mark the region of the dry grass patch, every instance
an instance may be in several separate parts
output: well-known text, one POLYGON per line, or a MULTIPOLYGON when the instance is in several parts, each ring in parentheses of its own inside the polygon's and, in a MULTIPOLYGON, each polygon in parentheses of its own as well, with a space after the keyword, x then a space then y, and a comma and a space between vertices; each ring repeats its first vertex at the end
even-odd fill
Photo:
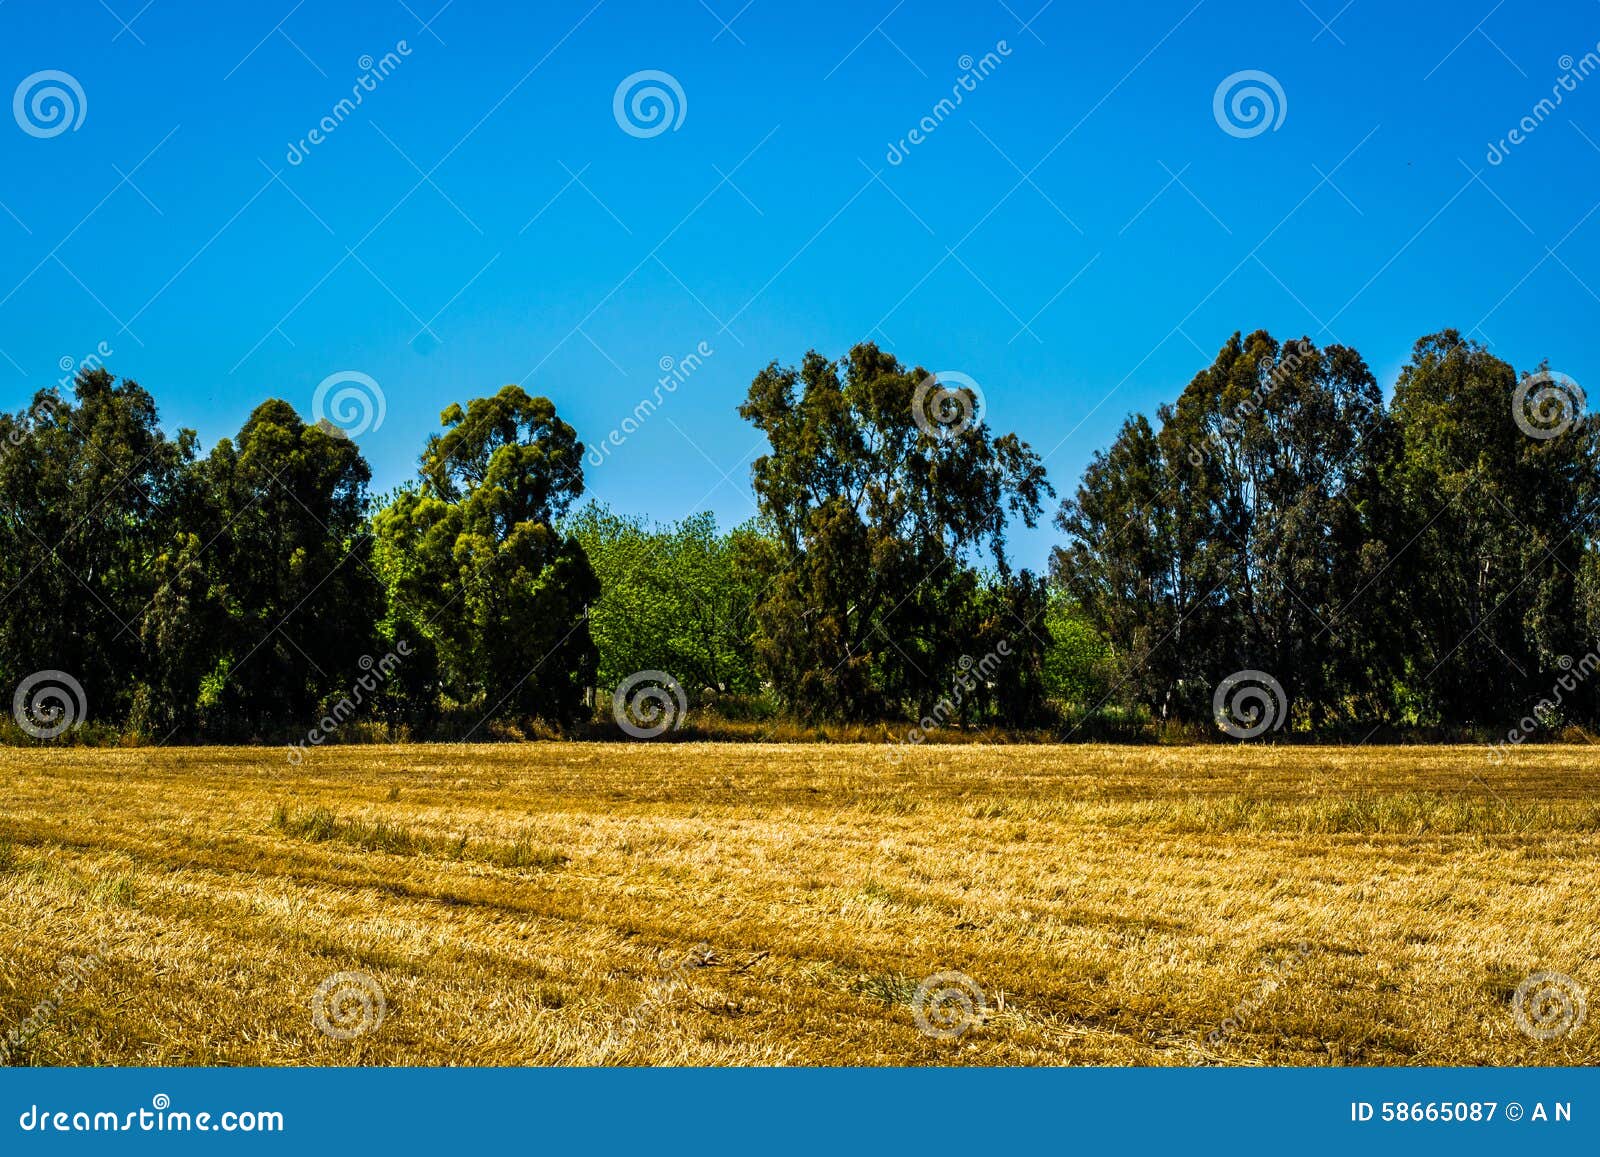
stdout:
POLYGON ((11 1055, 12 1063, 221 1064, 1586 1064, 1600 1060, 1594 1023, 1547 1042, 1519 1032, 1510 1009, 1518 985, 1535 970, 1564 972, 1586 989, 1600 981, 1600 757, 1586 748, 1525 748, 1497 767, 1477 748, 1330 748, 924 747, 896 765, 874 746, 544 744, 322 748, 298 768, 270 749, 11 750, 0 753, 0 939, 0 1028, 23 1025, 44 1000, 60 1005, 11 1055), (914 1011, 923 977, 956 970, 974 980, 986 1015, 955 1040, 919 1032, 914 1011), (313 1023, 319 985, 340 972, 370 975, 382 994, 382 1024, 345 1040, 313 1023))

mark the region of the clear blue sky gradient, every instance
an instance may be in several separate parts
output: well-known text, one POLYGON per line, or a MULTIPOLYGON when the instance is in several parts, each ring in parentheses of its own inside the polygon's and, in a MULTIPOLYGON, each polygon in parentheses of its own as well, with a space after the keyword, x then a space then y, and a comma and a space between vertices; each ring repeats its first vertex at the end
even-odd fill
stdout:
MULTIPOLYGON (((1324 0, 1090 5, 1004 0, 781 4, 773 0, 491 4, 469 0, 204 4, 175 0, 4 0, 0 5, 4 92, 44 68, 73 74, 88 104, 80 128, 41 140, 0 118, 0 403, 12 409, 104 341, 112 370, 154 391, 168 427, 195 427, 208 447, 274 394, 309 413, 317 383, 343 369, 371 374, 387 396, 383 426, 360 437, 381 491, 406 479, 443 406, 515 382, 551 397, 588 442, 598 442, 655 389, 659 363, 708 344, 713 356, 587 478, 592 496, 663 520, 708 508, 729 524, 753 513, 747 474, 758 440, 734 411, 759 367, 873 338, 910 363, 968 374, 983 387, 991 423, 1031 440, 1063 495, 1128 413, 1171 399, 1236 328, 1357 346, 1387 387, 1418 336, 1450 325, 1471 332, 1523 371, 1542 360, 1600 390, 1600 72, 1577 84, 1497 166, 1485 156, 1600 39, 1600 4, 1585 0, 1533 5, 1324 0), (673 74, 687 98, 681 127, 648 139, 625 134, 612 114, 617 84, 643 68, 673 74), (1246 68, 1271 73, 1287 98, 1281 126, 1247 139, 1224 133, 1212 112, 1218 83, 1246 68), (362 65, 404 41, 411 54, 298 166, 285 155, 353 87, 362 65), (1010 53, 898 166, 885 153, 952 91, 966 56, 981 57, 1005 40, 1010 53)), ((1012 539, 1021 562, 1040 566, 1058 534, 1047 525, 1012 539)))

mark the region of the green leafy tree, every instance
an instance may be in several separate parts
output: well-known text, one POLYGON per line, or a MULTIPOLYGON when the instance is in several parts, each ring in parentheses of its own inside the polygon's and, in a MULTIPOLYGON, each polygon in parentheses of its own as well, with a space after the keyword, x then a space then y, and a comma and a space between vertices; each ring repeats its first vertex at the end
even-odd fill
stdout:
POLYGON ((974 391, 965 388, 936 396, 964 417, 944 428, 916 421, 916 408, 928 396, 926 371, 907 368, 872 344, 861 344, 836 363, 811 351, 798 368, 770 365, 755 377, 740 413, 766 435, 771 450, 753 464, 753 485, 772 540, 748 544, 745 562, 763 581, 756 613, 756 653, 769 680, 791 708, 806 716, 882 717, 912 705, 920 718, 944 695, 973 637, 954 625, 977 590, 972 559, 985 553, 1006 576, 1005 529, 1010 516, 1032 525, 1049 487, 1037 455, 1014 434, 991 435, 974 391))
POLYGON ((581 543, 557 530, 561 518, 582 492, 582 444, 549 400, 508 385, 493 396, 450 407, 440 416, 445 432, 431 437, 422 456, 419 485, 401 492, 375 519, 382 565, 388 580, 395 627, 423 640, 436 659, 445 693, 456 703, 478 705, 487 716, 536 717, 566 725, 581 715, 586 690, 594 685, 597 657, 586 617, 600 590, 581 543))
POLYGON ((610 688, 640 670, 663 670, 677 679, 692 695, 704 691, 748 693, 758 689, 752 638, 752 612, 759 593, 757 577, 738 563, 743 544, 760 532, 744 526, 727 535, 720 534, 712 513, 695 514, 676 523, 653 527, 644 519, 625 517, 594 503, 575 513, 565 528, 579 540, 599 579, 601 595, 590 611, 590 630, 599 651, 598 685, 610 688))
POLYGON ((1191 382, 1166 424, 1186 440, 1205 430, 1211 451, 1181 496, 1189 516, 1208 524, 1228 608, 1215 669, 1195 671, 1206 684, 1242 668, 1276 672, 1313 726, 1336 714, 1355 669, 1348 660, 1363 631, 1360 597, 1383 561, 1383 547, 1372 538, 1369 522, 1377 467, 1369 453, 1384 443, 1368 441, 1386 422, 1381 391, 1357 352, 1338 345, 1319 350, 1307 338, 1281 344, 1261 330, 1242 340, 1235 334, 1211 368, 1191 382))
POLYGON ((151 568, 186 515, 185 485, 196 442, 191 430, 170 439, 160 431, 154 399, 135 383, 98 368, 78 373, 70 399, 48 389, 37 394, 28 410, 0 417, 0 660, 7 696, 18 681, 40 670, 63 670, 83 684, 90 719, 121 725, 144 709, 152 683, 160 683, 164 656, 143 644, 138 624, 158 585, 151 568))
POLYGON ((974 710, 1008 728, 1038 727, 1054 720, 1048 705, 1050 694, 1049 664, 1054 641, 1051 631, 1048 584, 1028 571, 989 576, 977 585, 968 602, 972 610, 970 636, 956 666, 982 675, 971 701, 974 710))
POLYGON ((1163 716, 1182 713, 1189 705, 1181 697, 1185 674, 1192 666, 1207 634, 1203 612, 1214 588, 1219 564, 1205 528, 1190 515, 1178 497, 1189 452, 1175 446, 1175 458, 1164 452, 1158 432, 1142 414, 1128 419, 1110 448, 1093 456, 1074 497, 1064 502, 1056 521, 1069 539, 1053 553, 1053 572, 1070 598, 1107 642, 1113 695, 1149 706, 1163 716))
POLYGON ((1052 584, 1047 595, 1048 604, 1044 619, 1050 642, 1045 654, 1043 675, 1047 693, 1052 700, 1080 711, 1092 709, 1100 705, 1108 690, 1105 667, 1108 656, 1106 640, 1087 616, 1058 585, 1052 584))
POLYGON ((1236 333, 1173 404, 1158 410, 1159 427, 1140 417, 1130 418, 1110 451, 1097 455, 1056 521, 1070 538, 1055 554, 1054 569, 1066 592, 1108 642, 1114 657, 1114 690, 1166 717, 1193 721, 1208 718, 1217 681, 1243 668, 1268 671, 1284 682, 1295 709, 1314 727, 1347 713, 1375 657, 1368 642, 1369 609, 1360 602, 1387 563, 1383 454, 1391 444, 1380 390, 1358 353, 1337 345, 1320 350, 1307 339, 1280 344, 1262 330, 1243 338, 1236 333))
MULTIPOLYGON (((1386 592, 1413 641, 1403 684, 1421 721, 1491 722, 1522 717, 1568 667, 1595 645, 1586 628, 1579 582, 1594 535, 1598 472, 1595 420, 1580 416, 1581 401, 1543 416, 1559 420, 1541 425, 1537 391, 1518 398, 1519 377, 1510 365, 1451 329, 1420 339, 1397 383, 1393 408, 1401 453, 1391 483, 1405 499, 1402 552, 1386 592)), ((1595 688, 1583 687, 1579 695, 1592 719, 1595 688)))
POLYGON ((207 728, 256 736, 315 724, 326 701, 343 697, 365 669, 359 663, 376 647, 375 625, 382 611, 382 589, 371 563, 372 543, 365 521, 370 470, 355 443, 330 426, 306 424, 286 401, 270 400, 255 408, 235 439, 221 441, 197 470, 201 494, 192 523, 157 563, 161 585, 142 626, 152 648, 175 648, 184 657, 167 690, 195 694, 192 705, 207 728), (210 662, 197 680, 194 656, 209 646, 210 662))

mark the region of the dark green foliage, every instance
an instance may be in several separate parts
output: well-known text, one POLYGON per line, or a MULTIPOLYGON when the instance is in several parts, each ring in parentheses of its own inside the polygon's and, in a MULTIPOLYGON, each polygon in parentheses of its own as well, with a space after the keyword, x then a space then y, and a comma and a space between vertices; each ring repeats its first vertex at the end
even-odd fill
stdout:
MULTIPOLYGON (((770 365, 754 379, 740 413, 766 435, 771 450, 753 464, 753 486, 771 537, 747 544, 745 565, 763 581, 755 615, 756 652, 765 674, 783 700, 802 717, 893 718, 908 708, 920 719, 946 698, 953 680, 1001 634, 1026 649, 1047 630, 1040 614, 1028 621, 1031 579, 1011 577, 1004 552, 1006 517, 1018 516, 1031 525, 1049 488, 1037 455, 1015 435, 991 436, 971 390, 960 399, 973 418, 964 431, 942 438, 917 426, 914 401, 927 372, 907 368, 872 344, 862 344, 837 363, 810 352, 799 369, 770 365), (1021 584, 994 607, 976 605, 980 584, 972 560, 987 552, 1003 584, 1021 584)), ((1038 682, 1014 670, 1016 692, 1038 682)), ((1028 716, 1035 705, 1009 703, 1007 711, 1028 716)))
MULTIPOLYGON (((1420 340, 1397 385, 1393 408, 1397 454, 1389 487, 1404 499, 1403 535, 1413 545, 1398 561, 1385 593, 1412 635, 1405 674, 1414 711, 1424 722, 1518 718, 1549 692, 1562 671, 1597 646, 1597 637, 1583 607, 1593 596, 1580 589, 1583 574, 1591 575, 1599 479, 1595 423, 1589 418, 1554 437, 1531 437, 1512 420, 1511 398, 1519 379, 1510 366, 1451 330, 1420 340)), ((1596 688, 1584 685, 1565 701, 1593 720, 1596 688)))
POLYGON ((361 674, 360 660, 374 650, 383 591, 371 563, 372 545, 365 521, 369 469, 354 442, 330 426, 307 425, 287 402, 274 399, 257 406, 234 441, 223 440, 197 469, 197 523, 159 567, 167 581, 145 628, 152 648, 184 647, 181 638, 199 639, 192 646, 209 652, 206 668, 186 667, 181 690, 190 691, 198 674, 197 704, 204 724, 227 734, 265 735, 289 721, 315 720, 327 700, 343 697, 361 674))
MULTIPOLYGON (((1051 490, 1038 455, 1014 434, 995 435, 969 388, 942 395, 967 417, 951 430, 914 420, 929 376, 866 343, 835 363, 811 352, 798 368, 767 365, 739 409, 770 445, 751 470, 760 517, 723 534, 709 513, 662 526, 579 501, 584 447, 552 403, 513 386, 445 411, 412 483, 374 505, 360 448, 333 427, 306 424, 286 401, 264 401, 239 432, 200 457, 193 432, 164 435, 150 394, 97 368, 0 420, 0 685, 7 694, 35 672, 65 671, 83 687, 90 737, 291 741, 297 759, 349 726, 381 735, 472 737, 490 725, 574 727, 634 672, 663 670, 729 722, 897 721, 897 732, 982 726, 1133 735, 1154 720, 1191 735, 1212 729, 1213 692, 1237 671, 1265 671, 1284 687, 1287 733, 1368 735, 1378 728, 1514 734, 1513 742, 1600 722, 1599 422, 1587 416, 1516 412, 1530 379, 1450 329, 1418 341, 1389 402, 1355 350, 1236 333, 1169 406, 1129 418, 1062 507, 1050 582, 1009 566, 1005 528, 1016 518, 1031 526, 1051 490)), ((540 867, 544 852, 530 844, 497 850, 493 863, 540 867)), ((359 838, 403 851, 405 835, 377 826, 359 838)), ((327 839, 328 817, 308 816, 295 835, 327 839)))
POLYGON ((1514 369, 1451 330, 1421 340, 1400 377, 1391 411, 1359 355, 1345 347, 1279 342, 1260 332, 1233 338, 1157 421, 1130 417, 1110 451, 1097 455, 1057 520, 1070 539, 1054 556, 1055 576, 1111 650, 1109 701, 1147 707, 1163 719, 1208 721, 1217 682, 1245 668, 1272 672, 1285 686, 1293 725, 1311 729, 1412 724, 1490 725, 1521 715, 1593 641, 1586 643, 1584 563, 1592 533, 1596 459, 1594 426, 1588 419, 1547 440, 1528 436, 1513 420, 1514 369))
POLYGON ((506 386, 495 396, 449 407, 440 417, 446 433, 431 437, 422 457, 420 485, 404 491, 376 517, 382 567, 388 582, 393 632, 424 640, 444 692, 456 704, 471 704, 480 717, 539 718, 564 726, 582 714, 585 692, 595 681, 597 657, 585 617, 600 588, 580 542, 558 530, 559 520, 582 491, 582 444, 548 399, 531 397, 516 386, 506 386))
POLYGON ((158 428, 155 402, 136 382, 117 382, 102 368, 78 374, 72 400, 41 390, 28 410, 0 419, 0 658, 8 708, 10 689, 34 671, 63 670, 78 678, 98 719, 125 719, 165 677, 166 656, 144 645, 140 623, 160 584, 152 566, 193 512, 188 480, 196 439, 188 430, 169 440, 158 428))

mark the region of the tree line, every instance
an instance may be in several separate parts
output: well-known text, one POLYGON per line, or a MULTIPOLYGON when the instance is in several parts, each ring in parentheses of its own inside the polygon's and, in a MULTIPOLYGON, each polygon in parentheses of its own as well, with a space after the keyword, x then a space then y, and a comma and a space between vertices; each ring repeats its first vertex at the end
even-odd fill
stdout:
POLYGON ((1542 366, 1528 376, 1449 329, 1418 341, 1388 400, 1357 351, 1236 333, 1172 404, 1128 419, 1055 512, 1063 537, 1044 575, 1011 565, 1006 528, 1037 523, 1055 494, 1038 453, 1016 434, 991 430, 976 388, 930 375, 871 345, 758 372, 739 411, 768 442, 751 471, 758 516, 725 532, 708 513, 661 525, 583 501, 584 444, 551 402, 514 386, 446 408, 411 481, 379 497, 356 441, 273 398, 205 454, 192 431, 164 432, 151 394, 97 366, 0 423, 0 678, 17 692, 15 720, 30 735, 52 708, 22 703, 38 673, 71 676, 86 721, 105 732, 154 740, 323 740, 359 727, 387 736, 475 738, 593 730, 642 716, 878 723, 904 743, 980 726, 1072 736, 1337 732, 1389 727, 1534 733, 1594 722, 1600 703, 1589 681, 1600 591, 1595 545, 1596 429, 1574 384, 1542 366), (1265 677, 1272 692, 1243 709, 1228 695, 1241 677, 1265 677), (624 703, 610 694, 649 676, 654 696, 624 703))

